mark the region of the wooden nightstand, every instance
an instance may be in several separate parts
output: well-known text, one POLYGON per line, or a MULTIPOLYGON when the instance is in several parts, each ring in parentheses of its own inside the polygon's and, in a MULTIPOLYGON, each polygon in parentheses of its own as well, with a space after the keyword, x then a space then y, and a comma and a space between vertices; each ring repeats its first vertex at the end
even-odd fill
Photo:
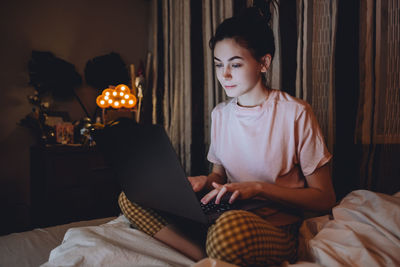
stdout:
POLYGON ((30 151, 31 161, 31 221, 32 227, 43 227, 67 223, 69 222, 93 219, 118 215, 119 211, 117 200, 120 188, 112 170, 105 161, 103 155, 95 148, 91 148, 79 146, 55 146, 33 146, 30 151))

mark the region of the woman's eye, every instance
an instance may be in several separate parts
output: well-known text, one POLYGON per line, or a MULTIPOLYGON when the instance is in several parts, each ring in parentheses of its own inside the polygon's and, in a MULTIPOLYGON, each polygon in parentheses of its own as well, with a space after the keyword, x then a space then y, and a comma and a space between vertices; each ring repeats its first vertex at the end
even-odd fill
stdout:
POLYGON ((223 64, 219 63, 215 63, 215 67, 218 68, 224 67, 223 66, 223 64))
POLYGON ((239 68, 243 65, 238 63, 236 64, 232 64, 232 67, 235 68, 239 68))

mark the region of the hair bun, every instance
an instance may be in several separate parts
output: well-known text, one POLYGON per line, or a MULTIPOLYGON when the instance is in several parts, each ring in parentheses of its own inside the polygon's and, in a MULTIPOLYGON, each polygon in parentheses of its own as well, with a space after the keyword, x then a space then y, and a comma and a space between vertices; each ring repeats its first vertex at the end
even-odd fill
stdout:
POLYGON ((272 30, 268 22, 271 17, 269 10, 269 5, 270 1, 261 1, 262 3, 261 8, 254 6, 243 10, 239 15, 226 19, 217 27, 215 35, 210 40, 209 44, 211 49, 215 48, 216 43, 226 38, 233 38, 237 43, 246 48, 251 52, 254 58, 259 59, 269 53, 273 57, 275 52, 274 35, 272 30))
POLYGON ((258 12, 259 16, 261 16, 268 25, 271 19, 271 14, 270 5, 275 1, 269 0, 253 0, 253 8, 258 12))

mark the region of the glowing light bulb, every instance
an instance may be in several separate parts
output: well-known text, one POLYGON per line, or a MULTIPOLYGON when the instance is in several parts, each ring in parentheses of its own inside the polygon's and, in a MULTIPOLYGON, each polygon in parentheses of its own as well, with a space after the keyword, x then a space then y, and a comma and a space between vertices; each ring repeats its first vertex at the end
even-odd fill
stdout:
POLYGON ((121 84, 115 87, 113 86, 103 90, 102 94, 97 97, 96 100, 97 105, 103 109, 111 107, 117 109, 122 108, 126 108, 131 109, 136 105, 137 101, 135 95, 131 94, 130 88, 123 84, 121 84))

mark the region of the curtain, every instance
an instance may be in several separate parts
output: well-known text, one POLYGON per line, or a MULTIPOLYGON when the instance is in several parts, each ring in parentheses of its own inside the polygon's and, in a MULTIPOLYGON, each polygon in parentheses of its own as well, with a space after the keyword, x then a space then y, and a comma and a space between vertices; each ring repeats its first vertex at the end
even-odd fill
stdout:
POLYGON ((159 33, 158 26, 159 22, 158 13, 158 9, 157 0, 152 0, 150 4, 150 19, 151 23, 149 25, 149 37, 148 44, 150 57, 151 61, 146 63, 148 63, 151 65, 146 65, 146 70, 150 70, 146 74, 147 78, 146 85, 146 90, 151 92, 147 94, 147 98, 151 98, 151 121, 153 124, 157 124, 159 120, 158 112, 157 95, 158 81, 159 75, 158 77, 159 71, 158 66, 159 62, 158 58, 159 56, 158 52, 158 48, 160 41, 158 37, 159 33))
POLYGON ((341 197, 354 189, 366 189, 390 194, 400 190, 400 162, 398 156, 400 152, 400 96, 399 37, 400 29, 399 2, 395 0, 370 0, 357 2, 318 0, 303 0, 297 2, 297 16, 298 24, 296 96, 310 103, 320 124, 329 149, 334 154, 332 174, 337 195, 341 197))
POLYGON ((218 25, 225 19, 233 16, 233 0, 223 0, 219 1, 211 0, 202 0, 203 10, 203 44, 204 66, 204 132, 205 140, 204 140, 206 149, 209 147, 210 141, 211 113, 212 109, 219 103, 227 99, 227 98, 215 75, 214 66, 213 54, 209 46, 209 41, 214 34, 218 25))
POLYGON ((362 159, 360 173, 360 185, 367 189, 392 193, 400 189, 399 179, 400 175, 399 159, 400 147, 400 18, 400 5, 398 0, 368 0, 360 2, 360 92, 355 140, 362 148, 362 159))
POLYGON ((187 172, 190 172, 191 155, 190 151, 192 122, 191 117, 191 75, 190 22, 190 1, 182 1, 162 0, 163 22, 163 33, 164 49, 163 53, 164 59, 164 89, 163 108, 164 126, 180 159, 182 165, 187 172))
POLYGON ((147 59, 146 88, 143 101, 143 111, 140 122, 145 123, 162 124, 164 127, 175 149, 186 172, 190 173, 191 155, 190 149, 192 141, 192 96, 191 55, 191 44, 190 40, 191 36, 190 27, 191 23, 190 10, 191 1, 152 0, 150 7, 150 12, 151 22, 149 26, 149 54, 147 59))
POLYGON ((335 122, 335 103, 334 62, 336 27, 337 5, 337 0, 303 0, 298 2, 298 22, 297 63, 296 88, 296 96, 305 100, 312 106, 326 140, 329 151, 333 152, 333 147, 335 140, 334 130, 335 122))
POLYGON ((227 0, 220 1, 208 0, 195 2, 189 1, 152 0, 151 7, 151 24, 149 28, 149 49, 153 55, 148 80, 146 94, 144 98, 144 109, 142 123, 163 124, 187 174, 192 173, 192 164, 195 160, 195 169, 204 171, 206 151, 209 143, 210 121, 210 114, 213 107, 218 103, 227 99, 219 85, 214 73, 213 52, 209 49, 208 42, 215 31, 217 25, 225 19, 233 15, 233 0, 227 0), (191 90, 201 90, 201 93, 195 92, 191 90), (197 16, 200 10, 201 16, 197 16), (200 110, 201 116, 198 115, 200 110))
POLYGON ((363 33, 360 38, 360 99, 358 125, 357 140, 364 144, 396 144, 400 143, 400 83, 399 79, 400 68, 399 64, 400 52, 400 18, 399 14, 400 6, 399 1, 395 0, 383 0, 373 1, 362 1, 360 31, 363 33))
MULTIPOLYGON (((268 71, 266 75, 267 81, 267 86, 271 88, 281 90, 282 83, 281 55, 281 33, 279 23, 279 4, 280 0, 276 0, 275 3, 271 3, 270 10, 271 8, 271 27, 273 31, 275 39, 275 52, 273 60, 268 71)), ((248 1, 251 2, 253 1, 248 1)))

